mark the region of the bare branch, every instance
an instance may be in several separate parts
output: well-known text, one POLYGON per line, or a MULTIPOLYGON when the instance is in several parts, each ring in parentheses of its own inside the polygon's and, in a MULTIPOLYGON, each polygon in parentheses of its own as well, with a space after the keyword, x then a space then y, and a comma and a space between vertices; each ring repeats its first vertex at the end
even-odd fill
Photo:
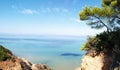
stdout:
POLYGON ((106 27, 108 32, 109 32, 110 29, 109 28, 99 17, 95 16, 93 17, 97 18, 100 22, 101 23, 106 27))

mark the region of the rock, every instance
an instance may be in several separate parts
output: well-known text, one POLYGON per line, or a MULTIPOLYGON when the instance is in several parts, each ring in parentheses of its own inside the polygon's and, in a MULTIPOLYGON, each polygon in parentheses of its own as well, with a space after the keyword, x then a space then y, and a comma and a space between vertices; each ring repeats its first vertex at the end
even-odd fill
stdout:
POLYGON ((103 65, 102 60, 102 58, 98 56, 93 58, 94 57, 88 56, 84 56, 82 59, 81 69, 79 70, 102 70, 103 65))
POLYGON ((110 70, 110 67, 113 61, 113 57, 106 54, 107 53, 102 52, 101 53, 93 57, 94 56, 90 56, 87 52, 87 54, 83 56, 81 66, 75 70, 110 70))
POLYGON ((29 66, 33 65, 31 64, 33 63, 30 63, 27 59, 23 58, 20 59, 27 64, 29 66))
POLYGON ((74 70, 81 70, 81 68, 79 67, 74 70))
POLYGON ((25 70, 33 70, 30 68, 32 67, 28 65, 24 62, 20 62, 21 66, 22 69, 25 70))
POLYGON ((47 66, 48 65, 40 64, 34 64, 30 63, 27 59, 23 58, 19 58, 14 55, 13 55, 11 51, 7 49, 2 46, 0 46, 0 47, 6 51, 8 51, 4 53, 10 57, 5 60, 1 60, 0 63, 0 70, 53 70, 47 66))
POLYGON ((8 61, 9 60, 1 62, 0 63, 0 70, 53 70, 47 66, 48 65, 42 64, 33 64, 29 62, 29 61, 24 58, 16 58, 16 62, 8 61))
POLYGON ((21 64, 20 63, 16 63, 14 67, 12 67, 12 70, 22 70, 21 64))
POLYGON ((2 70, 2 68, 0 68, 0 70, 2 70))
POLYGON ((31 68, 33 69, 31 70, 52 70, 52 69, 43 64, 33 64, 31 68))

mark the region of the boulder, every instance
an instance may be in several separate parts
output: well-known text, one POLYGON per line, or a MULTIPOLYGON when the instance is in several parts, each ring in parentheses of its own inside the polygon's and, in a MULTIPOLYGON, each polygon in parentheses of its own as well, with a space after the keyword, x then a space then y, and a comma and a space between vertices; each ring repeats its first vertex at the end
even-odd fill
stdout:
POLYGON ((82 57, 82 61, 80 67, 79 67, 75 70, 111 70, 110 67, 111 69, 111 65, 113 61, 113 56, 109 54, 108 56, 108 53, 104 52, 100 52, 100 53, 94 56, 89 55, 92 53, 90 52, 88 53, 82 57))
POLYGON ((50 68, 46 66, 48 65, 43 64, 33 64, 31 68, 33 69, 31 70, 53 70, 50 68))

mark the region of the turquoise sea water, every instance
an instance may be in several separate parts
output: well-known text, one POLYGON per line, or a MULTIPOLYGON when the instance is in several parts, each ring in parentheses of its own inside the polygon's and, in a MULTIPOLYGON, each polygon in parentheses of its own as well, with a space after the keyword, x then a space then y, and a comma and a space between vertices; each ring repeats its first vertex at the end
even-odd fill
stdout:
POLYGON ((80 48, 82 44, 86 41, 86 38, 84 37, 69 37, 65 36, 67 37, 61 36, 54 36, 50 37, 52 36, 36 37, 18 37, 12 36, 14 37, 10 36, 12 37, 7 36, 9 37, 0 37, 0 44, 11 50, 13 53, 14 54, 19 57, 23 57, 27 59, 33 63, 38 63, 47 64, 49 66, 53 68, 53 70, 74 70, 76 68, 80 65, 80 61, 83 54, 85 54, 85 52, 84 51, 80 51, 80 48))

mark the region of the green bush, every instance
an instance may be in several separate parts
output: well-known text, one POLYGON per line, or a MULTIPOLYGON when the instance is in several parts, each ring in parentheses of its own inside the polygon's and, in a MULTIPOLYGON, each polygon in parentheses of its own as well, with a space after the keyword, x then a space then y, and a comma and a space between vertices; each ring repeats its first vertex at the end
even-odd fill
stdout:
POLYGON ((0 61, 4 61, 11 58, 9 55, 3 52, 0 52, 0 61))
POLYGON ((82 50, 87 50, 87 51, 91 49, 94 50, 99 51, 103 49, 102 45, 101 47, 100 44, 101 40, 99 38, 95 37, 89 37, 86 43, 84 44, 83 45, 81 49, 82 50))
POLYGON ((84 46, 81 47, 81 50, 87 50, 87 51, 91 49, 94 50, 99 51, 103 51, 105 49, 109 50, 113 50, 115 48, 120 49, 120 29, 114 29, 114 31, 108 32, 104 32, 97 35, 93 37, 89 37, 86 43, 82 45, 84 46))
POLYGON ((4 61, 8 59, 11 59, 11 58, 9 54, 11 54, 11 52, 9 50, 3 47, 2 45, 0 45, 0 61, 4 61), (8 54, 8 53, 10 53, 8 54))

